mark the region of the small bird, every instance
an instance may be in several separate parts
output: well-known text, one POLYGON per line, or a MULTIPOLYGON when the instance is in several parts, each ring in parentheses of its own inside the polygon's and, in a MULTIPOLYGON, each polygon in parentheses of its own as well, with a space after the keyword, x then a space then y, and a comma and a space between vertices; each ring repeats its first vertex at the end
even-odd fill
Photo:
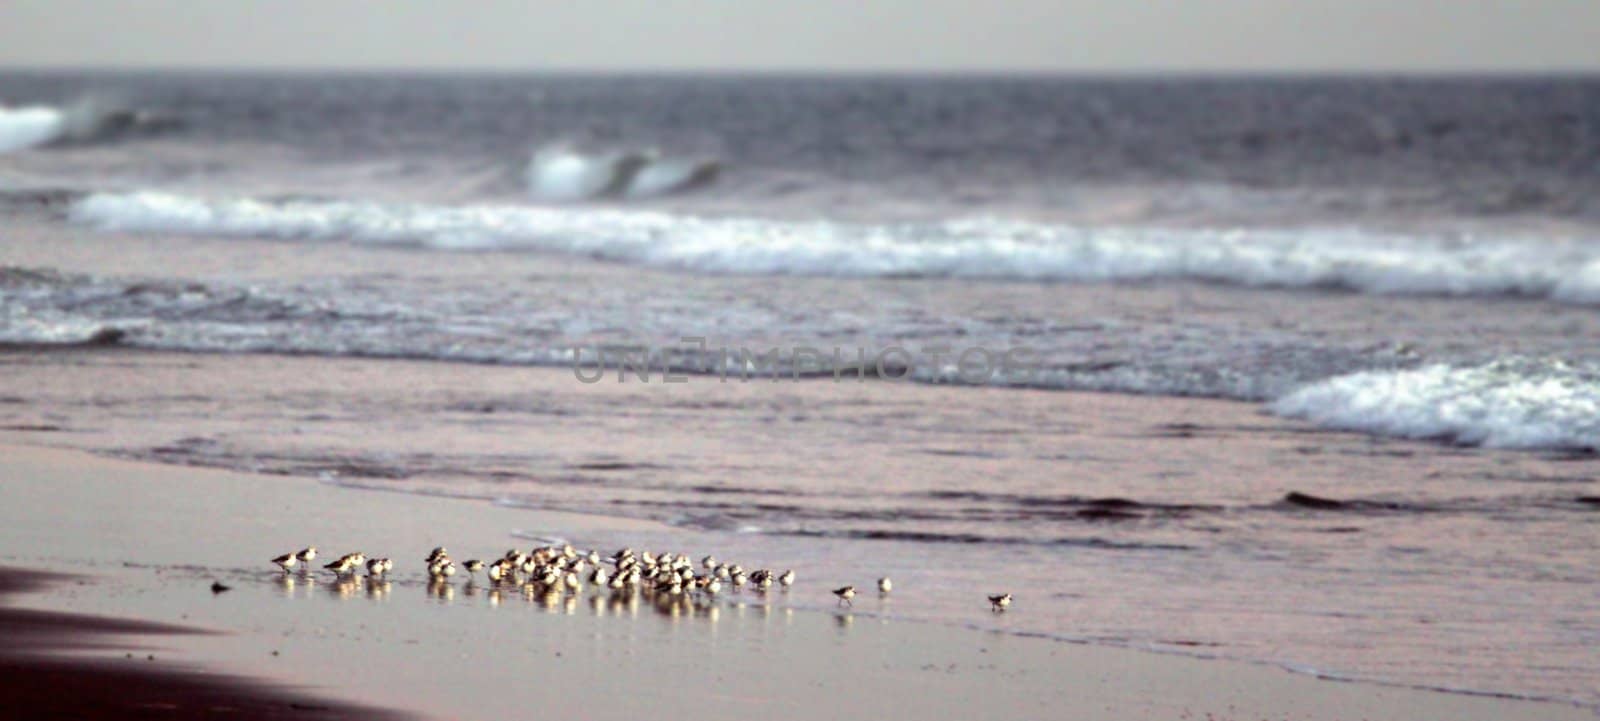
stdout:
POLYGON ((385 574, 387 570, 387 565, 388 559, 379 558, 375 558, 367 561, 366 566, 369 577, 379 577, 385 574))
POLYGON ((856 593, 855 586, 848 585, 834 590, 833 594, 837 596, 840 600, 840 605, 853 605, 851 601, 856 593))
POLYGON ((503 558, 502 560, 490 565, 487 571, 487 576, 490 581, 497 584, 509 575, 508 562, 503 558))
POLYGON ((988 596, 993 611, 998 612, 1004 611, 1008 607, 1012 601, 1012 595, 1008 593, 998 595, 988 596))
POLYGON ((701 565, 706 570, 714 570, 718 564, 714 556, 708 555, 701 559, 701 565))
POLYGON ((606 586, 609 579, 605 569, 602 567, 596 567, 590 576, 589 580, 591 584, 601 587, 606 586))
POLYGON ((795 579, 795 574, 793 570, 785 570, 782 575, 779 576, 778 580, 782 587, 786 589, 792 585, 795 579))
POLYGON ((311 571, 311 564, 317 555, 317 549, 313 545, 302 550, 295 554, 296 559, 299 563, 303 564, 307 572, 311 571))
POLYGON ((464 562, 463 567, 469 574, 469 576, 473 576, 478 572, 484 569, 485 566, 484 562, 478 559, 470 559, 464 562))
POLYGON ((271 562, 280 567, 286 576, 288 575, 298 562, 296 554, 292 553, 287 553, 272 559, 271 562))
POLYGON ((354 563, 352 556, 344 556, 337 560, 324 565, 324 569, 333 573, 337 577, 342 577, 350 573, 357 564, 354 563))
POLYGON ((214 581, 210 588, 210 589, 213 594, 220 594, 231 590, 231 587, 221 583, 220 581, 214 581))
POLYGON ((893 586, 891 579, 886 576, 878 579, 878 587, 880 594, 885 595, 889 594, 892 590, 893 586))

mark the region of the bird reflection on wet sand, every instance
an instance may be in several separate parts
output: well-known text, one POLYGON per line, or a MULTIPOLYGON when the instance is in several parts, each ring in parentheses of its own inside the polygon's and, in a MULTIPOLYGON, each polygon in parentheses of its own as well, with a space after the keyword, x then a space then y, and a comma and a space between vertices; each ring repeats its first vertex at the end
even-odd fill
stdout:
MULTIPOLYGON (((486 607, 499 609, 519 599, 530 607, 554 614, 575 615, 582 606, 590 616, 638 617, 640 608, 648 606, 656 615, 675 623, 686 618, 716 623, 725 612, 740 620, 769 621, 775 608, 781 609, 785 625, 793 620, 794 609, 780 602, 775 605, 766 591, 775 587, 787 593, 795 579, 795 572, 756 569, 748 573, 740 565, 718 563, 714 557, 701 558, 699 573, 687 555, 635 553, 625 548, 604 559, 595 551, 580 553, 575 548, 551 546, 526 553, 513 549, 491 564, 475 560, 464 563, 467 578, 458 583, 451 578, 455 564, 444 547, 436 548, 425 559, 428 575, 390 581, 386 559, 373 559, 378 568, 365 576, 353 573, 338 574, 331 580, 280 572, 274 577, 286 598, 307 598, 313 595, 342 601, 361 597, 371 601, 387 601, 393 586, 424 588, 424 599, 434 603, 475 605, 481 596, 486 607), (721 595, 724 587, 735 593, 748 584, 752 593, 737 596, 721 595), (476 572, 483 571, 489 580, 480 586, 476 572), (315 593, 317 585, 325 585, 327 593, 315 593)), ((851 627, 855 617, 848 607, 856 587, 848 585, 834 591, 839 607, 834 619, 841 630, 851 627)), ((880 601, 886 598, 892 583, 884 576, 877 583, 880 601)))

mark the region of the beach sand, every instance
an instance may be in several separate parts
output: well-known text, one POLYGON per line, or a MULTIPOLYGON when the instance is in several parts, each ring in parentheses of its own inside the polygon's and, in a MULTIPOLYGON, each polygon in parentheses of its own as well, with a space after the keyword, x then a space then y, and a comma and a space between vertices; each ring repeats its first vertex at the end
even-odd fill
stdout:
MULTIPOLYGON (((440 718, 484 718, 555 714, 583 718, 634 718, 647 714, 717 719, 775 718, 1382 719, 1588 719, 1593 712, 1572 706, 1323 680, 1271 667, 1066 643, 1047 639, 889 619, 858 598, 856 610, 825 611, 792 606, 788 596, 727 598, 706 608, 662 610, 647 601, 615 602, 589 591, 577 598, 526 598, 515 590, 501 593, 457 579, 447 590, 430 587, 418 572, 420 557, 438 543, 463 551, 511 547, 513 529, 616 536, 664 529, 638 521, 493 507, 477 501, 355 491, 316 481, 112 460, 76 451, 10 445, 0 449, 0 558, 6 564, 83 575, 88 582, 48 586, 13 601, 13 605, 212 630, 217 634, 140 637, 161 662, 236 677, 271 679, 275 687, 440 718), (283 578, 265 559, 312 541, 327 555, 355 549, 396 558, 399 569, 391 582, 332 583, 327 576, 283 578), (214 580, 233 588, 214 595, 214 580)), ((801 581, 789 595, 816 602, 828 589, 801 581)), ((74 651, 73 658, 125 659, 123 649, 74 651)), ((1010 613, 1028 613, 1025 597, 1010 613)))
MULTIPOLYGON (((255 680, 158 663, 155 654, 117 637, 200 633, 194 629, 130 620, 0 606, 0 685, 0 705, 6 718, 229 719, 236 721, 271 721, 277 719, 361 719, 369 721, 409 718, 404 714, 338 703, 255 680), (120 658, 107 655, 114 651, 124 651, 120 658), (77 650, 80 658, 65 654, 77 650)), ((12 595, 38 591, 60 584, 89 582, 82 578, 21 569, 0 568, 0 602, 12 595)))

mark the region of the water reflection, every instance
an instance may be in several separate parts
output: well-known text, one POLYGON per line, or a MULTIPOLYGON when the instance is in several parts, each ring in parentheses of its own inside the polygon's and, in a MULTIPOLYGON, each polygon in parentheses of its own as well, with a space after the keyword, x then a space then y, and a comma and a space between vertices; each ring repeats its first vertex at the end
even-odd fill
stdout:
POLYGON ((330 595, 340 600, 348 600, 355 597, 363 584, 363 579, 358 576, 345 576, 337 579, 327 586, 330 595))
MULTIPOLYGON (((470 578, 457 583, 445 578, 422 581, 412 578, 393 581, 386 577, 348 576, 319 581, 316 577, 288 574, 273 579, 284 598, 297 599, 315 597, 342 601, 356 599, 387 603, 395 586, 422 588, 427 601, 448 604, 483 604, 494 609, 520 601, 549 614, 575 615, 582 607, 592 617, 638 618, 642 609, 649 609, 656 616, 673 622, 690 621, 718 624, 726 613, 736 620, 768 622, 777 611, 786 625, 794 620, 794 610, 780 602, 781 593, 708 594, 700 591, 650 587, 614 589, 585 586, 575 590, 559 582, 548 585, 536 582, 481 583, 470 578)), ((848 627, 852 617, 847 612, 834 616, 841 627, 848 627)))

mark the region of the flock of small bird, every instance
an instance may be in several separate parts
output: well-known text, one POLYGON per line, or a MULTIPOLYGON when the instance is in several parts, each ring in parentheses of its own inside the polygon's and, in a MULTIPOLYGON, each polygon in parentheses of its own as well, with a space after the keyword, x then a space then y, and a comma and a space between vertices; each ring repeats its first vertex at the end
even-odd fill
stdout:
MULTIPOLYGON (((698 594, 711 599, 726 589, 736 593, 747 587, 758 593, 766 593, 775 583, 787 591, 796 580, 793 569, 777 573, 765 568, 747 571, 738 564, 726 564, 709 555, 700 559, 699 570, 688 555, 634 550, 626 547, 604 558, 595 550, 580 552, 569 544, 531 549, 526 553, 514 548, 490 563, 474 558, 459 564, 472 579, 482 571, 490 583, 497 585, 533 585, 547 590, 579 592, 585 584, 617 591, 646 590, 671 597, 698 594)), ((370 578, 383 578, 393 569, 393 561, 388 558, 367 558, 362 552, 348 553, 322 567, 339 578, 354 576, 364 569, 370 578)), ((430 580, 443 583, 456 574, 458 566, 443 546, 434 548, 424 560, 430 580)), ((314 546, 271 559, 287 575, 298 566, 307 574, 318 553, 314 546)), ((855 586, 849 585, 832 590, 840 605, 850 606, 857 592, 855 586)), ((1013 601, 1010 592, 987 597, 994 612, 1004 611, 1013 601)), ((884 576, 876 582, 880 595, 887 596, 894 588, 891 579, 884 576)))

